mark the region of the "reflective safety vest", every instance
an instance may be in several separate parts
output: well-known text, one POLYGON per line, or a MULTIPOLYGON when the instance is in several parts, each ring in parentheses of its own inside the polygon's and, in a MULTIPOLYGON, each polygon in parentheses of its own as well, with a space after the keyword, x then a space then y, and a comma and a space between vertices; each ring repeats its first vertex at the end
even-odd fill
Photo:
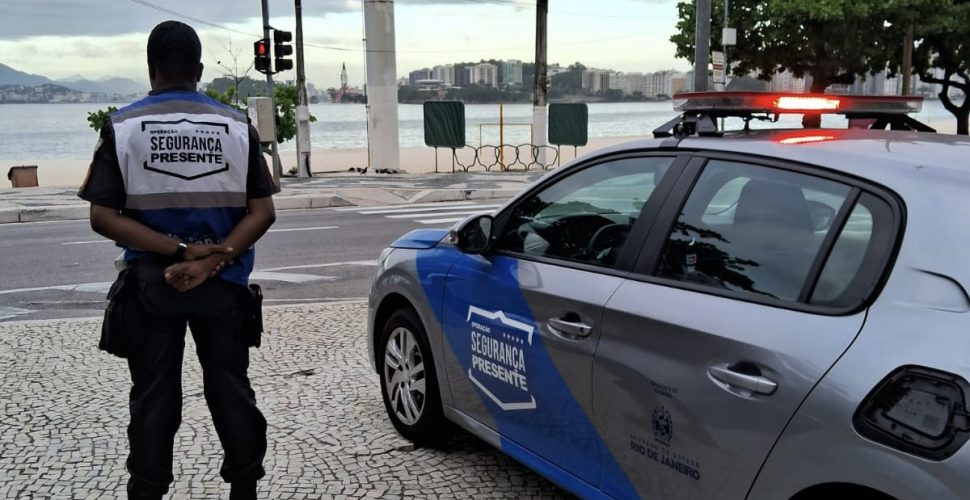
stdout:
MULTIPOLYGON (((243 113, 195 91, 169 91, 149 96, 126 107, 111 115, 116 150, 127 195, 124 214, 158 231, 180 239, 187 243, 221 243, 247 212, 247 184, 250 145, 248 120, 243 113)), ((246 285, 254 263, 254 250, 250 248, 223 270, 220 276, 229 281, 246 285)), ((125 259, 131 261, 145 256, 144 252, 126 247, 125 259)))

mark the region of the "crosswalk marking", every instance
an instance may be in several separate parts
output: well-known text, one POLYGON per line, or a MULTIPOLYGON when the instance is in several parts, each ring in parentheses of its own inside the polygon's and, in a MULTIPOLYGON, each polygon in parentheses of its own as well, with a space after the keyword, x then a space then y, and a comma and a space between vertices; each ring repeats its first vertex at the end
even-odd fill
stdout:
POLYGON ((476 208, 497 208, 502 205, 464 205, 462 206, 434 207, 410 208, 382 209, 380 210, 362 210, 357 212, 366 215, 391 214, 400 213, 408 213, 431 212, 452 210, 461 209, 466 210, 476 208))
POLYGON ((436 219, 418 220, 419 223, 424 224, 438 224, 453 223, 465 220, 465 217, 460 217, 456 218, 448 218, 436 219))
POLYGON ((317 227, 288 228, 282 229, 271 229, 266 232, 270 233, 294 232, 309 231, 322 230, 337 229, 337 226, 319 226, 317 227))
POLYGON ((411 204, 385 205, 383 206, 369 206, 363 207, 359 206, 335 208, 331 210, 340 212, 349 211, 372 210, 380 209, 401 208, 445 207, 468 205, 474 205, 476 202, 468 201, 462 201, 458 202, 435 202, 411 204))
POLYGON ((474 214, 485 213, 491 213, 504 205, 498 204, 479 204, 471 202, 446 202, 444 203, 432 203, 409 205, 396 205, 380 207, 346 207, 334 210, 345 211, 355 211, 361 215, 378 216, 403 222, 412 222, 424 225, 449 225, 466 219, 474 214))
POLYGON ((415 214, 413 213, 386 215, 387 218, 398 219, 404 219, 428 217, 430 215, 469 215, 479 213, 488 212, 495 208, 500 207, 496 205, 497 206, 482 206, 475 210, 466 210, 456 211, 440 212, 432 214, 422 213, 415 214))
POLYGON ((114 241, 106 239, 101 239, 97 240, 89 240, 85 241, 65 242, 61 245, 80 245, 91 244, 110 243, 114 243, 114 241))

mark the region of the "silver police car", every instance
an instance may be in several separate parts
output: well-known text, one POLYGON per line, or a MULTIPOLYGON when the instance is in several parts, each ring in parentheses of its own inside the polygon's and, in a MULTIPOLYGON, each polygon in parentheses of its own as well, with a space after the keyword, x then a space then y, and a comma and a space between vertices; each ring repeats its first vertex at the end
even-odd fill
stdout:
POLYGON ((656 131, 654 138, 597 151, 545 176, 494 214, 474 216, 450 230, 417 230, 383 251, 369 299, 369 345, 390 420, 402 435, 422 445, 441 441, 453 422, 579 496, 589 498, 970 498, 970 299, 970 229, 970 140, 938 133, 907 116, 921 105, 919 99, 705 93, 676 96, 681 115, 656 131), (864 128, 750 131, 749 122, 786 113, 835 113, 864 128), (723 119, 743 122, 744 130, 724 133, 717 124, 723 119))

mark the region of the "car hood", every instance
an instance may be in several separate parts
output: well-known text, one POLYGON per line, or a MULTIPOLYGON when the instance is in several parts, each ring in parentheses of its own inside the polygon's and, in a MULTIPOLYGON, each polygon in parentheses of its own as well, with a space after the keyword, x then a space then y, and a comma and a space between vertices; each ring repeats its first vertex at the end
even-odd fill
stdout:
POLYGON ((434 247, 450 232, 446 229, 417 229, 406 234, 395 241, 390 246, 393 248, 416 249, 429 249, 434 247))

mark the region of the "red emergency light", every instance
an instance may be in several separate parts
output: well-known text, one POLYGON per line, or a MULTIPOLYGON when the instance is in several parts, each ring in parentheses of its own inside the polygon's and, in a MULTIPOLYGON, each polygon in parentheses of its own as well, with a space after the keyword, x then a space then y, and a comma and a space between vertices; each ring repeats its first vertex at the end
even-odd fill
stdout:
POLYGON ((830 134, 823 134, 816 131, 801 131, 797 132, 779 135, 775 140, 777 143, 785 145, 796 145, 823 142, 835 140, 837 136, 830 134))
POLYGON ((922 98, 909 96, 871 96, 808 94, 795 94, 748 92, 698 92, 696 93, 681 93, 673 96, 674 110, 682 112, 713 112, 725 115, 736 115, 750 113, 791 114, 863 114, 867 113, 896 114, 918 113, 922 108, 922 98))

